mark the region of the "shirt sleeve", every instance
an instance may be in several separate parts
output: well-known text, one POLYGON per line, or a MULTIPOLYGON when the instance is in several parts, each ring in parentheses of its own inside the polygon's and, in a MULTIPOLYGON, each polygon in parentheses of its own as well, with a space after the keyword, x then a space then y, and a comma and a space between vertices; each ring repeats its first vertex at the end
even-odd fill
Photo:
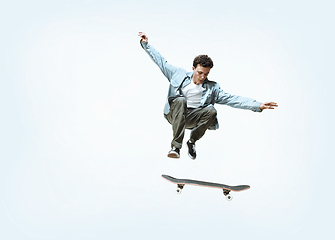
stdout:
POLYGON ((178 73, 179 70, 180 72, 180 68, 175 67, 168 63, 162 55, 153 47, 147 42, 140 41, 141 46, 150 57, 157 65, 160 69, 166 78, 170 81, 173 77, 173 75, 178 73))
POLYGON ((228 106, 236 108, 251 110, 255 112, 263 112, 260 108, 261 103, 256 101, 256 100, 249 98, 230 94, 223 91, 220 87, 218 83, 216 83, 216 90, 215 103, 228 105, 228 106))

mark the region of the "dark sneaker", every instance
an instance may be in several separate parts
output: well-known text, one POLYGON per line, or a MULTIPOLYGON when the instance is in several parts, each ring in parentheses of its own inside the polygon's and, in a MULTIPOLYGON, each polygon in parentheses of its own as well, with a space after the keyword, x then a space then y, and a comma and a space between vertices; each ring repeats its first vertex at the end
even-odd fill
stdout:
POLYGON ((190 158, 194 160, 196 158, 196 154, 195 143, 193 143, 189 141, 187 141, 188 150, 188 154, 190 158))
POLYGON ((173 146, 171 150, 169 151, 167 156, 171 158, 180 158, 180 149, 173 146))

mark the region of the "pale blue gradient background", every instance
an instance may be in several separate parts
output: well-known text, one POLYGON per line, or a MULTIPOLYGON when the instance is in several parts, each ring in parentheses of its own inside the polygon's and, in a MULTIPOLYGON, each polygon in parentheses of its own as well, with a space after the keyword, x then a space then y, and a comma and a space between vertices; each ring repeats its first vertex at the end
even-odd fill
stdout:
POLYGON ((0 239, 222 239, 332 239, 334 220, 334 120, 334 5, 329 1, 199 1, 9 1, 0 5, 1 45, 1 93, 1 143, 0 147, 1 169, 0 239), (172 134, 170 126, 162 116, 168 84, 161 72, 140 47, 137 31, 146 32, 152 45, 156 47, 171 64, 191 70, 192 59, 199 54, 209 54, 216 63, 210 75, 226 92, 254 98, 260 101, 276 101, 280 105, 278 109, 261 113, 239 110, 217 105, 221 129, 209 132, 197 143, 198 157, 196 161, 190 161, 183 147, 180 161, 166 158, 172 134), (175 186, 162 179, 161 174, 232 184, 250 184, 251 190, 233 194, 235 200, 227 202, 220 190, 188 186, 181 195, 175 194, 175 186))

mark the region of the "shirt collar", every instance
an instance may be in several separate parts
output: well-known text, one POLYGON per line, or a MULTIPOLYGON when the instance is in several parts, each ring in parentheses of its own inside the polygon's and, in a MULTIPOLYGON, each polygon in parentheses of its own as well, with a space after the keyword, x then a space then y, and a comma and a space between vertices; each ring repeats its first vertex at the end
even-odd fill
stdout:
POLYGON ((191 79, 192 79, 193 73, 194 72, 187 72, 186 75, 191 79))

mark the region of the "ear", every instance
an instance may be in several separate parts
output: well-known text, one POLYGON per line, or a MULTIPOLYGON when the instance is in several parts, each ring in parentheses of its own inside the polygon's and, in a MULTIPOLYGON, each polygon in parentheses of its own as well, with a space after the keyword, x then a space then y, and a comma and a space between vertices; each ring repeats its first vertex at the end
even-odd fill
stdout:
POLYGON ((195 69, 195 67, 193 65, 192 68, 193 72, 195 69))

